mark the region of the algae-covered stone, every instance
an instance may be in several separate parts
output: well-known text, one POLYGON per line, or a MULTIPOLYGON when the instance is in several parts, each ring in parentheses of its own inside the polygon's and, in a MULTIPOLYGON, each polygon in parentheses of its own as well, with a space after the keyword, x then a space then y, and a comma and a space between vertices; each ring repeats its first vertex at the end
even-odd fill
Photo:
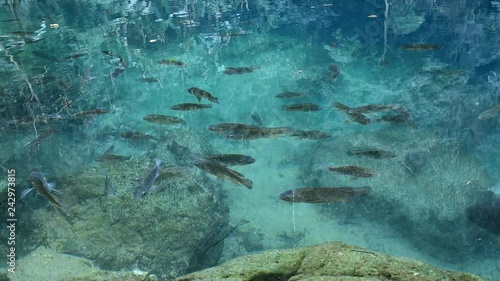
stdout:
POLYGON ((474 275, 458 272, 454 272, 437 268, 418 261, 404 258, 397 258, 373 252, 369 250, 339 242, 332 242, 324 244, 290 250, 270 251, 255 255, 240 257, 215 267, 174 279, 178 281, 209 280, 214 281, 220 280, 239 281, 276 280, 304 281, 339 280, 407 280, 411 281, 440 280, 461 280, 474 281, 487 280, 474 275))
MULTIPOLYGON (((228 228, 228 209, 221 199, 221 188, 205 178, 190 166, 182 167, 189 171, 178 181, 160 180, 155 181, 156 191, 138 200, 134 199, 134 190, 143 184, 154 162, 154 158, 162 159, 165 165, 178 165, 170 150, 160 144, 157 149, 148 152, 148 158, 137 157, 131 160, 108 165, 97 164, 88 168, 79 174, 57 180, 62 193, 61 201, 66 207, 67 216, 63 216, 54 209, 49 207, 39 210, 23 223, 36 226, 26 238, 26 244, 43 244, 69 254, 85 257, 95 261, 100 268, 116 270, 136 268, 154 273, 160 276, 173 277, 184 274, 188 271, 213 265, 218 260, 228 228), (106 178, 117 190, 110 196, 104 192, 106 178)), ((178 144, 187 147, 193 154, 204 153, 211 150, 209 146, 200 142, 201 138, 187 137, 188 133, 175 135, 178 144), (199 143, 193 143, 195 138, 199 143)))

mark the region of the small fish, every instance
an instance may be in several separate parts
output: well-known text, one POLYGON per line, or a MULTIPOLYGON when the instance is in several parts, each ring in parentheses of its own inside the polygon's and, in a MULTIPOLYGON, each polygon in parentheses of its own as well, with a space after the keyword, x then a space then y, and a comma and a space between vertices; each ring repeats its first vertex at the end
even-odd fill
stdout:
POLYGON ((234 166, 247 165, 251 164, 255 162, 255 159, 249 156, 240 154, 216 154, 218 155, 213 155, 202 157, 205 159, 211 161, 213 161, 226 166, 234 166))
POLYGON ((196 110, 200 110, 210 108, 212 108, 212 105, 208 104, 204 104, 188 103, 184 103, 180 104, 177 104, 170 107, 170 109, 175 110, 189 111, 196 110))
POLYGON ((284 105, 282 108, 282 110, 292 112, 303 112, 318 111, 322 109, 321 106, 316 105, 311 103, 304 103, 302 104, 284 105))
POLYGON ((173 59, 162 59, 157 62, 158 64, 169 65, 179 66, 180 67, 185 66, 185 64, 181 61, 173 59))
POLYGON ((306 131, 296 130, 291 133, 290 136, 295 137, 301 139, 309 139, 314 140, 326 138, 331 138, 332 136, 331 134, 324 132, 315 130, 313 131, 306 131))
POLYGON ((361 114, 365 113, 382 112, 392 110, 393 110, 398 107, 393 105, 377 104, 371 104, 367 105, 353 108, 350 109, 350 112, 353 113, 361 114))
POLYGON ((481 113, 476 119, 483 120, 489 119, 495 116, 500 110, 500 105, 497 105, 481 113))
POLYGON ((104 192, 108 197, 112 197, 116 195, 116 187, 111 180, 108 175, 106 175, 105 182, 104 192))
POLYGON ((97 158, 96 159, 97 162, 107 162, 105 163, 112 162, 117 162, 126 161, 131 159, 131 156, 118 155, 112 154, 106 154, 102 155, 97 158))
POLYGON ((136 187, 134 194, 134 198, 137 200, 141 199, 146 195, 151 192, 154 183, 159 176, 160 174, 160 167, 163 163, 162 160, 156 159, 155 158, 155 163, 154 165, 149 172, 147 177, 145 179, 143 185, 140 185, 136 187))
POLYGON ((53 194, 58 192, 55 188, 55 183, 49 183, 45 177, 43 173, 37 172, 32 172, 30 175, 30 180, 33 186, 33 188, 26 190, 21 194, 21 198, 27 195, 31 190, 36 189, 39 193, 50 201, 55 207, 64 212, 63 206, 55 195, 53 194))
POLYGON ((335 64, 329 64, 328 67, 330 74, 329 78, 333 80, 336 80, 340 74, 340 71, 337 65, 335 64))
POLYGON ((208 127, 208 130, 212 131, 216 133, 223 133, 236 130, 249 129, 257 129, 261 127, 255 126, 242 124, 236 123, 221 123, 216 125, 212 125, 208 127))
POLYGON ((160 82, 159 81, 159 80, 155 78, 151 77, 144 77, 138 80, 141 82, 152 83, 160 82))
POLYGON ((91 116, 97 115, 101 115, 106 114, 112 112, 110 111, 112 110, 96 108, 98 109, 94 109, 86 111, 78 112, 73 115, 74 117, 81 118, 85 118, 91 116))
POLYGON ((365 149, 357 149, 349 150, 346 155, 355 156, 363 156, 372 158, 376 159, 389 158, 394 158, 397 156, 393 153, 382 149, 372 148, 369 148, 365 149))
POLYGON ((307 96, 307 94, 306 93, 296 92, 290 92, 286 91, 288 92, 283 92, 279 94, 276 95, 277 98, 295 98, 307 96))
POLYGON ((360 124, 365 125, 369 124, 371 122, 369 118, 364 115, 360 113, 353 112, 351 108, 343 104, 334 101, 334 102, 331 103, 332 107, 336 108, 342 111, 353 121, 360 124))
POLYGON ((34 33, 33 32, 21 31, 11 31, 10 33, 14 35, 23 36, 34 35, 34 33))
POLYGON ((54 128, 50 128, 42 132, 38 135, 38 137, 31 141, 26 144, 28 146, 31 148, 38 145, 42 142, 47 139, 54 134, 55 134, 56 130, 54 128))
POLYGON ((371 191, 371 187, 367 186, 361 187, 307 187, 290 190, 285 191, 279 195, 279 198, 285 201, 297 203, 320 203, 341 202, 346 201, 355 197, 359 197, 368 195, 371 191))
POLYGON ((76 53, 78 54, 74 54, 63 57, 63 59, 67 60, 70 59, 76 59, 87 55, 89 53, 76 53))
POLYGON ((239 74, 244 74, 253 72, 253 70, 257 69, 260 67, 252 66, 250 67, 227 67, 223 72, 223 73, 228 75, 239 74))
POLYGON ((254 128, 247 128, 231 130, 223 136, 228 139, 239 140, 251 140, 265 138, 273 138, 282 136, 287 134, 291 132, 291 129, 288 127, 276 127, 272 128, 268 127, 258 127, 254 128))
POLYGON ((120 75, 120 74, 124 72, 125 68, 124 66, 120 66, 116 68, 115 69, 110 75, 111 78, 115 78, 120 75))
POLYGON ((148 122, 160 124, 186 124, 186 122, 182 119, 177 117, 164 115, 158 114, 151 114, 143 117, 143 121, 144 120, 148 122))
POLYGON ((366 178, 373 177, 377 175, 373 170, 357 166, 351 166, 353 165, 349 166, 329 167, 327 169, 328 171, 332 171, 347 175, 352 175, 351 179, 356 179, 360 177, 364 177, 366 178))
POLYGON ((109 56, 114 56, 115 54, 111 51, 103 50, 105 51, 101 51, 101 53, 102 53, 109 56))
POLYGON ((413 51, 418 51, 433 50, 437 50, 442 48, 441 46, 433 44, 422 43, 418 43, 416 44, 408 44, 400 46, 399 48, 404 50, 413 51))
POLYGON ((236 184, 240 184, 252 190, 253 184, 252 180, 246 179, 244 175, 216 162, 207 160, 205 161, 200 161, 195 163, 195 166, 213 175, 223 179, 226 179, 236 184))
POLYGON ((391 123, 396 124, 400 124, 402 123, 407 124, 413 128, 417 128, 417 125, 411 117, 407 110, 403 107, 399 107, 395 109, 397 114, 395 115, 388 115, 382 116, 376 119, 376 121, 391 123))
POLYGON ((121 133, 121 137, 129 139, 136 139, 134 140, 147 139, 153 140, 157 139, 153 136, 139 132, 135 131, 126 131, 121 133))
POLYGON ((214 103, 219 103, 218 98, 214 96, 210 93, 201 89, 194 87, 192 87, 187 90, 188 92, 189 93, 195 96, 200 103, 201 101, 201 99, 204 98, 214 103))

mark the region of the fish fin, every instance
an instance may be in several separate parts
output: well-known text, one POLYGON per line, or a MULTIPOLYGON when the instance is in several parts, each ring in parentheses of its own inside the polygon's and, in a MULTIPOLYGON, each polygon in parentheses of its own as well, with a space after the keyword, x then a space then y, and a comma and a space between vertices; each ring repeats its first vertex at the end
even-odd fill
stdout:
POLYGON ((199 103, 200 101, 201 103, 201 96, 196 96, 196 97, 199 103))
POLYGON ((29 189, 25 189, 23 192, 22 190, 21 197, 20 196, 21 200, 23 198, 31 191, 35 188, 30 188, 29 189))
POLYGON ((244 178, 240 178, 240 183, 249 189, 252 189, 253 185, 253 182, 251 180, 244 178))

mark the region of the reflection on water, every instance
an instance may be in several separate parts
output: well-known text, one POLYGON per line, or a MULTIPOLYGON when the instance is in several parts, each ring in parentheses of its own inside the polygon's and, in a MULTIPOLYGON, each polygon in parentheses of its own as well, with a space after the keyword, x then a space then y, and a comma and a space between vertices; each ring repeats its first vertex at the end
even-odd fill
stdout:
MULTIPOLYGON (((465 0, 460 4, 413 1, 406 3, 377 1, 340 3, 285 1, 128 1, 3 2, 0 12, 0 81, 1 167, 16 170, 20 243, 16 247, 19 258, 40 246, 91 259, 102 268, 113 270, 146 270, 165 277, 177 276, 252 252, 339 240, 395 255, 412 257, 443 267, 475 273, 491 279, 500 279, 497 258, 500 251, 498 195, 494 187, 498 179, 499 73, 496 26, 497 7, 465 0), (22 190, 30 188, 33 171, 48 184, 35 183, 38 189, 21 198, 22 190), (363 197, 352 192, 362 187, 363 197), (51 189, 53 181, 60 193, 51 189), (134 190, 144 192, 134 198, 134 190)), ((6 190, 1 205, 6 208, 6 190)))

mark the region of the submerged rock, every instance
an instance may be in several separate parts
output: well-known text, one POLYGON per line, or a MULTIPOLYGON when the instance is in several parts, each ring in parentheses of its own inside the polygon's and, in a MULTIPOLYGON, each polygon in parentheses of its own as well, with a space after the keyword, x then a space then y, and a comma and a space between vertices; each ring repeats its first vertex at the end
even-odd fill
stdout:
POLYGON ((470 221, 492 233, 500 235, 500 198, 495 197, 482 201, 474 205, 470 206, 467 210, 467 215, 470 221))
POLYGON ((242 281, 265 280, 313 281, 326 280, 419 280, 448 280, 477 281, 486 279, 470 274, 440 269, 415 260, 404 258, 398 258, 374 252, 369 250, 339 242, 331 242, 324 244, 290 250, 277 250, 265 252, 260 254, 240 257, 216 267, 197 272, 175 279, 175 281, 209 280, 214 281, 221 280, 242 281))

